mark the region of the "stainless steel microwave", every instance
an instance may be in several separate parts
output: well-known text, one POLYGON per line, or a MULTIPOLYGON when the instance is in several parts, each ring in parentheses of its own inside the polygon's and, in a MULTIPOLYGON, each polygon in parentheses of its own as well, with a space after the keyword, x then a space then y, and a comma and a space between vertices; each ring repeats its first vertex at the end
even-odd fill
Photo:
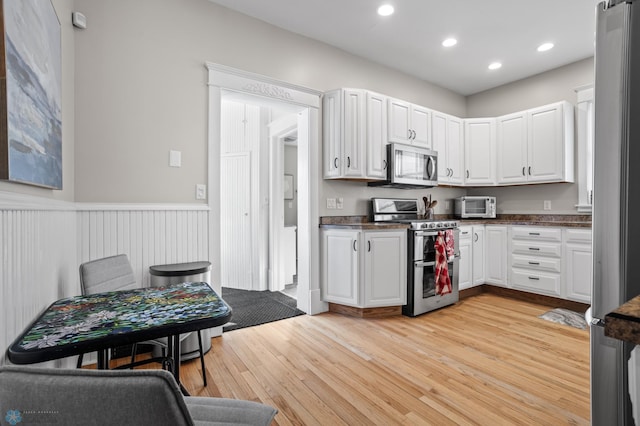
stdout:
POLYGON ((397 143, 391 143, 387 145, 387 159, 388 163, 387 172, 387 179, 384 181, 370 182, 369 186, 379 186, 409 189, 432 187, 437 186, 438 182, 437 169, 437 152, 429 149, 415 146, 397 143))
POLYGON ((496 218, 496 198, 487 196, 464 196, 455 199, 454 211, 454 215, 459 218, 496 218))

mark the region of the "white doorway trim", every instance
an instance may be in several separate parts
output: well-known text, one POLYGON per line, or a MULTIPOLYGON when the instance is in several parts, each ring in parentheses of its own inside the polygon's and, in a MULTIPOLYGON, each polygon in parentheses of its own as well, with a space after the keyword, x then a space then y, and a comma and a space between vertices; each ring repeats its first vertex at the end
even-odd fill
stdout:
POLYGON ((298 234, 298 293, 297 298, 298 308, 309 314, 316 314, 327 310, 327 304, 321 301, 319 282, 319 209, 318 203, 319 185, 319 162, 321 158, 319 117, 322 93, 314 90, 280 81, 264 76, 213 63, 207 62, 209 98, 208 161, 208 202, 210 207, 209 226, 209 243, 212 266, 212 282, 214 289, 220 292, 221 281, 220 264, 221 255, 220 238, 220 130, 221 90, 235 91, 307 107, 301 119, 308 123, 309 135, 298 135, 299 139, 309 142, 299 144, 298 151, 299 170, 304 171, 299 174, 298 191, 299 195, 298 234))
POLYGON ((282 239, 284 228, 284 202, 282 178, 284 174, 284 138, 293 133, 298 134, 298 124, 297 115, 289 114, 271 123, 269 127, 270 176, 269 195, 269 289, 273 291, 280 291, 285 289, 283 243, 282 239))

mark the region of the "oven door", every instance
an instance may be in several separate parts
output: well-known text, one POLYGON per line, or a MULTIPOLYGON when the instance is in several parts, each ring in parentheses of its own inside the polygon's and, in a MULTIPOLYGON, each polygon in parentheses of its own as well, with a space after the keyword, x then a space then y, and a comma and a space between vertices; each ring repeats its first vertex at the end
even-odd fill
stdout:
POLYGON ((413 262, 417 261, 430 262, 435 262, 436 256, 435 242, 436 242, 438 231, 413 231, 413 241, 412 245, 413 249, 413 258, 409 261, 413 262))
POLYGON ((444 295, 438 295, 435 291, 435 278, 436 266, 435 261, 418 261, 413 263, 413 269, 410 274, 408 293, 408 304, 402 308, 405 315, 414 316, 422 314, 457 302, 459 298, 458 279, 458 258, 457 254, 448 264, 448 270, 452 285, 452 292, 444 295))

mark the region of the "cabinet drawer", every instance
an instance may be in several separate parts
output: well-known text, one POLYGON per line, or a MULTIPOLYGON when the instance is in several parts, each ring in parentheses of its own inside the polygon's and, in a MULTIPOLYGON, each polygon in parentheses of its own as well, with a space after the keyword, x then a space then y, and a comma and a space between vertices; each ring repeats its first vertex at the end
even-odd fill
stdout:
POLYGON ((512 241, 512 253, 521 255, 539 257, 537 256, 548 257, 561 258, 562 252, 562 245, 560 244, 546 243, 534 241, 512 241))
POLYGON ((514 268, 512 271, 512 288, 525 290, 537 293, 546 294, 556 296, 560 296, 560 275, 551 273, 545 273, 529 272, 514 268))
POLYGON ((460 227, 459 228, 459 237, 461 240, 464 239, 471 239, 472 235, 472 227, 470 226, 462 226, 460 227))
POLYGON ((514 226, 512 229, 512 238, 520 240, 522 239, 551 242, 562 242, 562 230, 557 228, 535 227, 518 227, 514 226))
POLYGON ((522 268, 529 269, 537 271, 544 271, 560 273, 561 271, 561 260, 554 258, 533 257, 517 255, 513 255, 512 258, 511 266, 517 268, 522 268))
POLYGON ((566 229, 566 243, 578 243, 591 244, 592 234, 591 230, 585 229, 566 229))

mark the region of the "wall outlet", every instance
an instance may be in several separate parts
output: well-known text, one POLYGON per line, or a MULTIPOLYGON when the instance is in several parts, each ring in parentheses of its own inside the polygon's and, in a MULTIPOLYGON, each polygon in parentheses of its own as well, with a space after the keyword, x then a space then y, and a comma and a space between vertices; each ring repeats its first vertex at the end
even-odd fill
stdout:
POLYGON ((343 203, 344 201, 342 197, 341 197, 337 199, 336 205, 337 209, 343 209, 343 203))
POLYGON ((199 200, 205 200, 206 198, 206 185, 202 184, 197 184, 196 187, 196 199, 199 200))
POLYGON ((334 198, 327 198, 327 209, 336 209, 336 199, 334 198))
POLYGON ((544 200, 544 205, 543 209, 546 210, 551 210, 551 200, 544 200))

